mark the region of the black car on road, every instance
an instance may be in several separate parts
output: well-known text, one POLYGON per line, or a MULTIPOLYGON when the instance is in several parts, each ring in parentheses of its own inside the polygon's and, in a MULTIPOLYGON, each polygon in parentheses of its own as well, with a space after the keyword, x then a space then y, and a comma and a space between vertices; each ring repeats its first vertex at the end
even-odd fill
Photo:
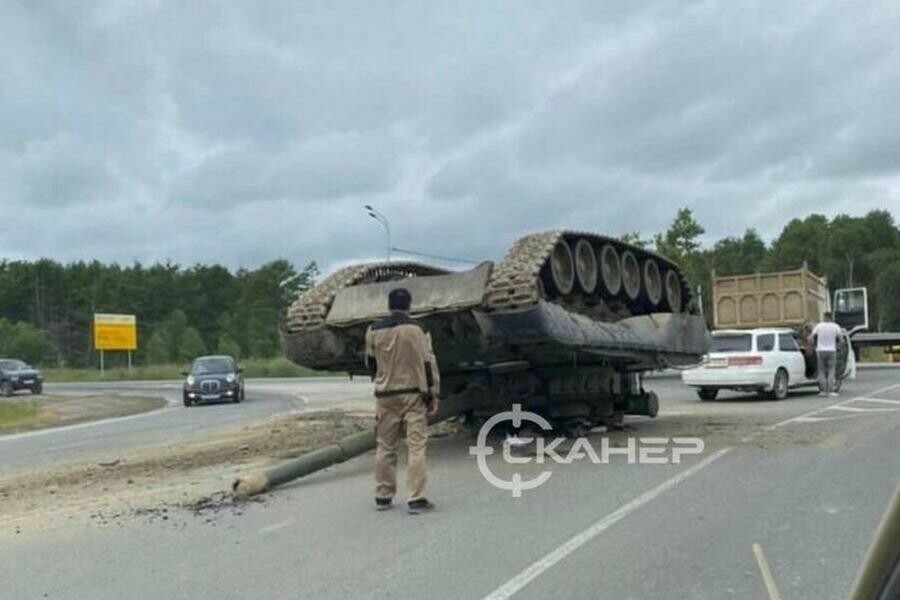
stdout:
POLYGON ((12 396, 15 391, 23 389, 28 389, 34 394, 42 394, 43 377, 42 373, 38 370, 30 366, 21 360, 15 359, 0 359, 0 393, 4 396, 12 396))
POLYGON ((192 406, 204 402, 224 401, 238 403, 242 401, 245 396, 243 375, 234 358, 223 355, 197 357, 193 362, 189 370, 182 374, 186 376, 183 388, 183 402, 185 406, 192 406))

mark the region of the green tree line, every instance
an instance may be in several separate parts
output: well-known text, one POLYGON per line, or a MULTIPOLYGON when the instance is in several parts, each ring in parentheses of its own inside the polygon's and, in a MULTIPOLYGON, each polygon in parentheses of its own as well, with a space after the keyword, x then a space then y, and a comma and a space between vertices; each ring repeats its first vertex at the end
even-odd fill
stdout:
POLYGON ((874 210, 861 217, 838 215, 831 219, 819 214, 791 220, 771 244, 766 244, 754 229, 748 229, 741 237, 726 237, 705 248, 699 241, 705 231, 688 207, 679 210, 668 230, 655 236, 651 242, 633 233, 626 236, 633 242, 654 246, 657 251, 681 264, 694 290, 701 286, 706 314, 710 314, 709 282, 713 273, 724 276, 797 269, 805 263, 813 273, 827 278, 831 290, 846 287, 867 287, 869 296, 870 330, 900 330, 900 232, 890 212, 883 210, 874 210))
MULTIPOLYGON (((94 313, 124 313, 137 315, 139 348, 134 357, 138 365, 183 362, 204 352, 221 352, 245 358, 269 358, 281 354, 278 327, 286 308, 298 292, 311 286, 319 272, 313 262, 298 270, 287 260, 275 260, 256 269, 243 269, 233 272, 219 265, 201 265, 185 268, 170 263, 145 266, 138 263, 128 266, 90 262, 63 264, 47 259, 36 261, 0 261, 0 356, 14 356, 36 364, 79 367, 95 363, 96 354, 92 346, 92 322, 94 313)), ((108 355, 108 364, 115 365, 125 360, 121 352, 108 355)))

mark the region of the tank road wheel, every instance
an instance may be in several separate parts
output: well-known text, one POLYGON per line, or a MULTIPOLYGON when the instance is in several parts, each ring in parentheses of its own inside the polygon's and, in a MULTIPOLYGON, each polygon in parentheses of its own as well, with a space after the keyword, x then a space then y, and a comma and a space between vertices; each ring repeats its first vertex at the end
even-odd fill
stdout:
POLYGON ((633 301, 637 299, 640 293, 641 283, 641 271, 638 260, 631 251, 626 250, 622 255, 622 282, 625 292, 629 299, 633 301))
POLYGON ((666 300, 670 311, 674 313, 678 313, 682 311, 682 287, 680 279, 675 271, 670 270, 666 272, 665 281, 666 300))
POLYGON ((581 288, 585 293, 590 294, 594 292, 597 286, 598 278, 597 258, 593 247, 589 241, 585 239, 579 239, 576 244, 574 249, 575 261, 575 270, 578 282, 581 288))
POLYGON ((575 273, 573 257, 570 247, 564 240, 560 240, 554 247, 550 259, 550 272, 555 291, 562 295, 566 295, 572 292, 574 287, 575 273))
POLYGON ((652 307, 658 307, 662 299, 663 287, 661 274, 657 261, 648 257, 643 266, 643 273, 644 289, 648 300, 652 307))
POLYGON ((601 250, 600 255, 600 273, 605 290, 609 297, 614 297, 620 292, 622 285, 622 266, 619 254, 612 244, 605 244, 601 250))

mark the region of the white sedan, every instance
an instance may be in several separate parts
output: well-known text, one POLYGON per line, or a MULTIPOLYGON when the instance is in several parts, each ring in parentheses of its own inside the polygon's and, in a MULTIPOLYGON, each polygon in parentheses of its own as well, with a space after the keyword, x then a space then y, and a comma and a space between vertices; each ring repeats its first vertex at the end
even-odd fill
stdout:
MULTIPOLYGON (((719 330, 712 334, 710 352, 701 365, 682 372, 682 380, 686 385, 696 388, 701 400, 714 400, 720 390, 753 391, 764 394, 774 399, 786 398, 789 389, 817 385, 815 357, 804 354, 792 330, 780 328, 745 330, 719 330)), ((855 371, 853 352, 849 352, 846 368, 837 377, 839 387, 842 378, 855 371)))

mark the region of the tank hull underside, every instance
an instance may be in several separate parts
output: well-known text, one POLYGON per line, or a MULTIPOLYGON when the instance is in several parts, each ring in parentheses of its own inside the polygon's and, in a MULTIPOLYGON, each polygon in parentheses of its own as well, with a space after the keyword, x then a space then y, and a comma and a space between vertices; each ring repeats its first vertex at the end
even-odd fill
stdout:
MULTIPOLYGON (((557 305, 542 301, 533 307, 519 311, 487 313, 469 309, 463 314, 436 314, 417 317, 431 334, 442 373, 455 374, 509 361, 522 360, 534 365, 612 365, 623 371, 643 371, 695 364, 705 351, 708 342, 705 322, 702 317, 687 314, 659 313, 630 317, 615 323, 597 322, 568 312, 557 305)), ((315 369, 364 375, 364 340, 366 324, 355 324, 341 327, 326 325, 298 332, 283 332, 286 352, 290 360, 315 369)))

